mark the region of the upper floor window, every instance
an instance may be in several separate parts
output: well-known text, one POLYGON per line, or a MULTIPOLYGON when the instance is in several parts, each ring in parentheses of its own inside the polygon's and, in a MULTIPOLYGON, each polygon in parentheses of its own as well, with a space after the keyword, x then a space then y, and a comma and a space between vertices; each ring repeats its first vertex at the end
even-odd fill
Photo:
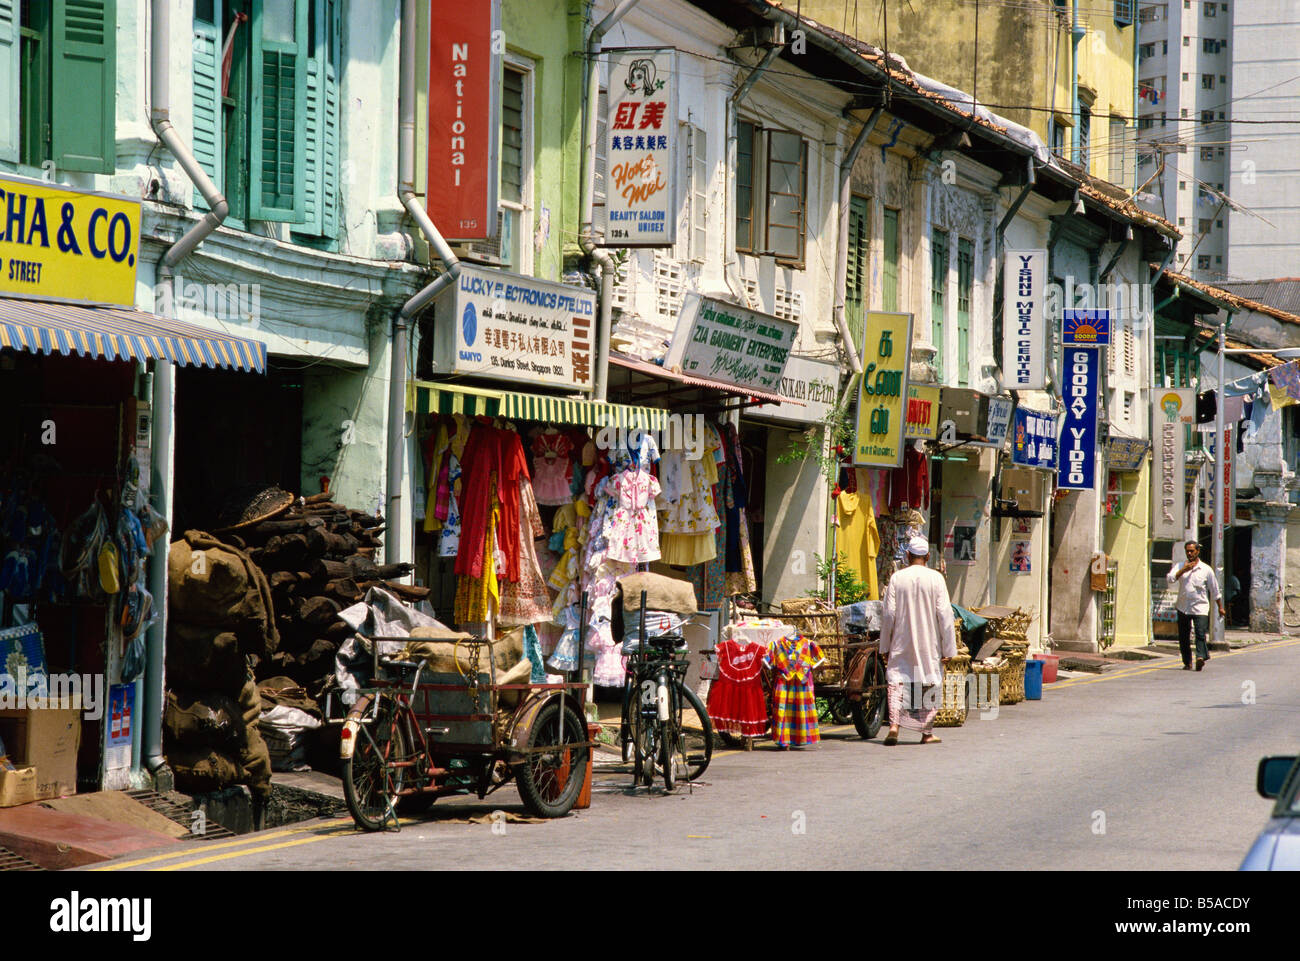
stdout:
POLYGON ((739 126, 736 227, 737 249, 756 254, 773 256, 779 261, 802 267, 805 253, 808 174, 808 142, 798 134, 778 129, 765 130, 752 123, 742 122, 739 126), (754 163, 760 156, 766 161, 761 164, 754 163))
POLYGON ((194 10, 193 100, 195 157, 227 199, 235 224, 256 220, 288 223, 299 237, 333 240, 338 231, 340 114, 340 0, 196 0, 194 10))
POLYGON ((1091 110, 1086 106, 1081 104, 1079 108, 1079 126, 1078 130, 1079 164, 1086 169, 1089 165, 1091 110))
POLYGON ((1114 7, 1113 18, 1116 24, 1123 26, 1127 26, 1132 24, 1134 19, 1134 10, 1135 0, 1115 0, 1114 7))
POLYGON ((0 0, 0 78, 7 90, 0 97, 0 160, 37 166, 51 160, 56 169, 110 174, 115 170, 116 4, 110 0, 79 0, 75 3, 41 0, 0 0))
MULTIPOLYGON (((1215 17, 1217 13, 1217 5, 1213 2, 1206 2, 1204 5, 1204 17, 1215 17)), ((1226 11, 1226 4, 1224 8, 1226 11)))

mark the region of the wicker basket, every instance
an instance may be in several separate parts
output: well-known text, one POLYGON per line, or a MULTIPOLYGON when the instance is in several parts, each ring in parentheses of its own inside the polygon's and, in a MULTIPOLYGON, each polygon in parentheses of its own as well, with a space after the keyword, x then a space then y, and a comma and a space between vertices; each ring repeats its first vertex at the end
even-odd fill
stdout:
POLYGON ((826 602, 817 598, 797 598, 780 601, 781 616, 806 639, 816 642, 822 651, 824 661, 814 672, 814 682, 829 683, 838 683, 843 675, 845 667, 845 637, 840 631, 837 611, 826 602))
POLYGON ((1025 690, 1024 683, 1026 655, 1025 651, 1013 648, 1002 652, 1004 662, 1000 672, 1001 677, 999 696, 1001 705, 1015 704, 1025 700, 1025 690))
POLYGON ((966 679, 970 664, 970 658, 966 655, 958 655, 950 660, 943 677, 942 692, 944 698, 936 716, 935 727, 958 727, 963 725, 967 716, 966 679))
POLYGON ((1001 669, 999 665, 975 662, 970 665, 970 674, 967 679, 967 701, 969 710, 983 711, 996 709, 1000 705, 1001 669))

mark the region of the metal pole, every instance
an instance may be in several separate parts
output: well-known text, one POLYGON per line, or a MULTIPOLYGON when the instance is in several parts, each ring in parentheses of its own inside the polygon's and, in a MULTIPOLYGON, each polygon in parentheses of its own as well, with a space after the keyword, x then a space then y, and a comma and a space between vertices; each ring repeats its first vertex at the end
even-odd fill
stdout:
MULTIPOLYGON (((1228 521, 1224 516, 1225 502, 1225 480, 1222 465, 1226 455, 1224 413, 1225 351, 1227 318, 1220 321, 1218 332, 1216 422, 1215 432, 1216 442, 1216 455, 1213 467, 1215 475, 1214 489, 1215 507, 1212 527, 1213 565, 1222 598, 1224 579, 1223 560, 1224 528, 1228 521)), ((1211 622, 1216 625, 1210 636, 1219 642, 1224 639, 1224 617, 1214 621, 1214 612, 1210 611, 1211 622)))

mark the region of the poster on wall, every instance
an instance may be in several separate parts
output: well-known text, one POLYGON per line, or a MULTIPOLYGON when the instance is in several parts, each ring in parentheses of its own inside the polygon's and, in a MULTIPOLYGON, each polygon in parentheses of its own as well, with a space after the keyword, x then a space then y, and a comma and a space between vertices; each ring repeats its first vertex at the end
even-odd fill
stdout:
POLYGON ((465 241, 488 240, 495 236, 497 227, 498 139, 501 57, 493 38, 500 30, 500 0, 466 3, 461 0, 432 0, 430 14, 437 28, 430 31, 428 117, 426 210, 448 240, 465 241))
POLYGON ((1068 490, 1089 490, 1095 487, 1099 379, 1099 351, 1094 348, 1075 348, 1064 351, 1065 381, 1062 390, 1066 409, 1059 440, 1058 488, 1068 490))
POLYGON ((1027 540, 1013 540, 1009 568, 1011 575, 1027 575, 1032 573, 1031 556, 1031 542, 1027 540))
POLYGON ((1186 529, 1185 430, 1195 419, 1195 392, 1189 388, 1166 388, 1153 390, 1156 401, 1151 412, 1155 478, 1152 484, 1152 505, 1151 536, 1158 540, 1182 540, 1186 529))
POLYGON ((945 538, 945 553, 949 562, 959 565, 974 565, 978 560, 978 532, 980 517, 980 502, 976 497, 965 495, 955 495, 945 499, 945 516, 947 520, 947 530, 945 538))
POLYGON ((676 50, 672 48, 630 48, 607 51, 609 78, 606 136, 606 197, 603 247, 667 247, 675 244, 677 224, 676 183, 677 115, 676 50))
POLYGON ((1007 389, 1013 390, 1042 389, 1046 388, 1046 336, 1045 301, 1047 250, 1008 250, 1005 255, 1003 283, 1004 296, 1002 369, 1007 389))
POLYGON ((905 422, 907 418, 908 382, 913 315, 901 313, 867 312, 865 322, 863 372, 859 385, 854 454, 854 465, 882 468, 896 468, 902 466, 905 422))

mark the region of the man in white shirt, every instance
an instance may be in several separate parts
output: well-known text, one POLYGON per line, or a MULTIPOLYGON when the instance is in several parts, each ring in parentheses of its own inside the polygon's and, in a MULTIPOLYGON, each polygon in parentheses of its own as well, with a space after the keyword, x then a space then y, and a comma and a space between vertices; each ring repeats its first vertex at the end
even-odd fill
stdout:
POLYGON ((1195 628, 1196 650, 1195 670, 1200 671, 1209 657, 1206 640, 1209 624, 1211 599, 1216 604, 1221 618, 1226 614, 1217 579, 1212 568, 1199 559, 1199 544, 1192 540, 1185 545, 1187 563, 1180 568, 1171 570, 1167 576, 1168 584, 1178 586, 1177 608, 1179 641, 1184 670, 1192 670, 1190 636, 1195 628))

